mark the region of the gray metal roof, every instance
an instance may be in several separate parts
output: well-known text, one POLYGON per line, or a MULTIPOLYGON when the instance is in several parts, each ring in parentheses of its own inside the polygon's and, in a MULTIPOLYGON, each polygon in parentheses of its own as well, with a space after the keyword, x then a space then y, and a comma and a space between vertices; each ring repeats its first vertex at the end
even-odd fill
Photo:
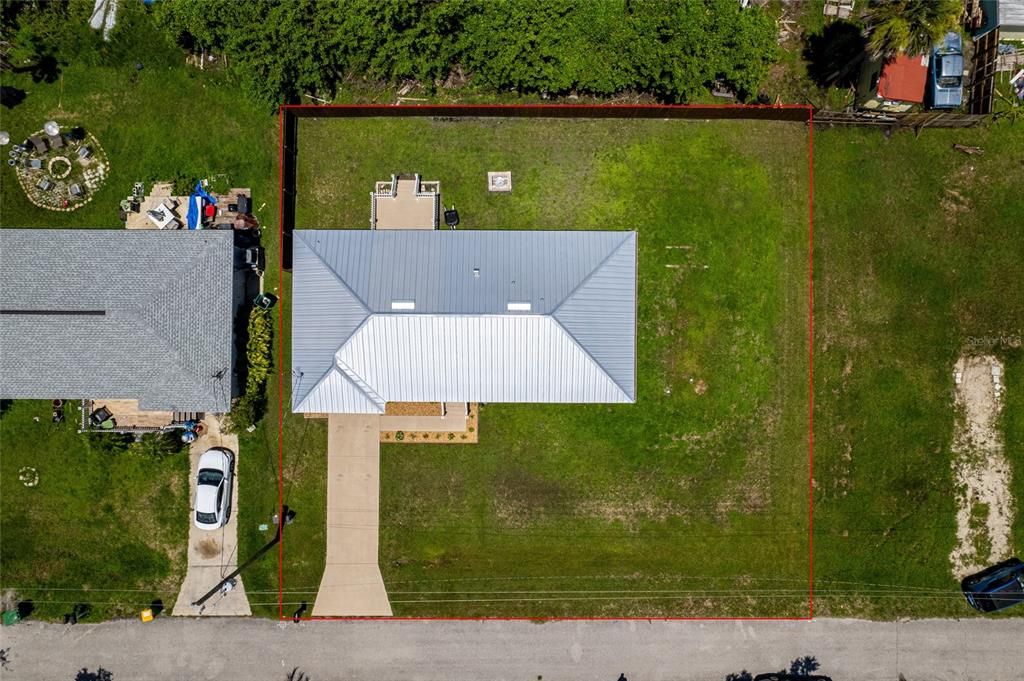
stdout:
POLYGON ((7 398, 61 398, 138 399, 142 409, 226 412, 230 405, 232 365, 232 233, 225 231, 90 230, 0 229, 0 309, 5 311, 0 317, 0 396, 7 398))
POLYGON ((292 326, 292 407, 295 412, 378 413, 387 401, 580 402, 634 402, 635 396, 636 232, 296 230, 294 242, 292 326))

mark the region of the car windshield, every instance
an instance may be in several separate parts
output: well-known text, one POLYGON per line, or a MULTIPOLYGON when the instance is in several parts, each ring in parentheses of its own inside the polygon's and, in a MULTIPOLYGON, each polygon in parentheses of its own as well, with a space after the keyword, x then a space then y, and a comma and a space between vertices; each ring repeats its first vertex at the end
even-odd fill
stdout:
POLYGON ((211 524, 216 522, 216 518, 215 514, 211 513, 206 513, 197 511, 196 516, 197 521, 201 523, 207 524, 211 524))
POLYGON ((199 471, 198 478, 198 485, 210 485, 214 486, 218 485, 223 478, 223 474, 219 471, 211 469, 203 469, 199 471))
POLYGON ((938 81, 939 86, 946 88, 953 88, 961 86, 962 70, 962 59, 947 57, 941 60, 940 65, 938 81))

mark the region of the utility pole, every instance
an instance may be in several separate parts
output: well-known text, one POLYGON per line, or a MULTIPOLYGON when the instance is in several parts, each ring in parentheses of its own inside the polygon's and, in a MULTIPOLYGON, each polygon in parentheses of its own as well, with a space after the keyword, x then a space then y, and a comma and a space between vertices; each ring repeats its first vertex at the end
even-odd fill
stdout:
POLYGON ((259 550, 245 562, 215 585, 211 590, 197 600, 191 603, 191 607, 200 607, 209 599, 229 584, 233 585, 234 578, 264 555, 280 541, 283 535, 285 525, 293 521, 296 513, 285 505, 278 516, 277 531, 274 538, 259 550))

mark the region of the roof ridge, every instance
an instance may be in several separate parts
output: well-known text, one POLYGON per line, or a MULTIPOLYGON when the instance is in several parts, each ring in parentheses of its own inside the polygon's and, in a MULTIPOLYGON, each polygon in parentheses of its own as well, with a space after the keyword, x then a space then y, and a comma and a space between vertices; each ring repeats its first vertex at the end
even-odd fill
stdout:
POLYGON ((616 386, 629 403, 634 403, 636 397, 632 397, 615 378, 611 376, 605 368, 567 328, 552 314, 546 316, 550 318, 557 328, 559 328, 571 341, 600 371, 612 384, 616 386))
POLYGON ((362 297, 357 294, 353 288, 349 286, 340 273, 328 263, 326 259, 303 237, 302 232, 311 230, 295 230, 296 235, 310 251, 337 280, 345 290, 349 292, 352 296, 363 308, 368 314, 372 314, 368 304, 362 297))
POLYGON ((632 231, 627 231, 623 233, 627 236, 621 241, 595 266, 592 271, 578 283, 548 314, 552 317, 556 317, 558 311, 580 291, 622 248, 629 240, 629 236, 637 234, 632 231))
MULTIPOLYGON (((348 364, 337 358, 337 355, 335 358, 335 365, 342 373, 345 378, 368 399, 379 406, 383 413, 386 400, 361 376, 352 369, 348 364)), ((363 327, 362 325, 353 334, 354 337, 363 327)))
MULTIPOLYGON (((214 390, 209 390, 204 382, 208 378, 215 378, 215 376, 205 377, 199 375, 195 370, 196 368, 185 361, 179 348, 172 343, 143 318, 138 315, 134 309, 125 308, 121 311, 132 319, 141 333, 145 333, 160 342, 159 345, 168 351, 164 354, 179 371, 179 375, 185 375, 194 379, 194 387, 199 388, 200 392, 209 392, 215 400, 220 401, 214 390)), ((223 404, 226 410, 230 407, 230 395, 226 395, 223 404)), ((140 407, 143 401, 140 397, 140 407)), ((230 371, 231 367, 226 367, 230 371)))
MULTIPOLYGON (((152 337, 160 341, 160 345, 167 351, 167 355, 173 357, 174 364, 185 374, 195 379, 195 386, 204 391, 208 390, 204 382, 210 377, 200 375, 196 366, 186 360, 180 337, 170 337, 164 333, 147 317, 146 310, 150 307, 155 306, 160 298, 178 283, 177 279, 168 279, 164 284, 156 288, 151 295, 141 299, 134 305, 124 307, 119 309, 133 319, 137 327, 150 333, 152 337)), ((217 255, 209 249, 204 248, 204 252, 198 257, 189 261, 189 266, 183 268, 177 273, 179 277, 188 277, 195 271, 205 269, 208 260, 217 255)), ((230 394, 224 402, 225 409, 230 406, 230 394)), ((226 370, 231 373, 232 367, 227 366, 226 370)))
POLYGON ((324 373, 303 396, 302 401, 293 407, 293 412, 299 413, 311 394, 315 391, 334 374, 338 374, 340 378, 353 387, 369 401, 375 405, 380 409, 380 413, 384 413, 384 404, 381 402, 382 398, 376 399, 361 388, 348 376, 345 370, 340 366, 341 362, 337 362, 328 368, 324 373))

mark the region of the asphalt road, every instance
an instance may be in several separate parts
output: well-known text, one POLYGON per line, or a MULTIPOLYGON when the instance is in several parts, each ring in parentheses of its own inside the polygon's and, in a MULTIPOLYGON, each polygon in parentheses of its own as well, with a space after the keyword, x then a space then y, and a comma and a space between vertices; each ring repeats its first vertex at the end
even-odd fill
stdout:
POLYGON ((71 681, 81 668, 110 670, 113 681, 152 680, 285 681, 296 666, 308 675, 303 681, 441 679, 448 681, 516 680, 521 681, 615 681, 623 672, 629 681, 723 681, 727 674, 747 670, 756 673, 779 670, 797 657, 813 655, 833 681, 914 681, 1019 681, 1024 678, 1024 620, 928 620, 898 623, 877 623, 853 620, 818 620, 811 622, 478 622, 468 621, 428 622, 388 621, 283 623, 252 619, 192 619, 163 617, 149 624, 133 621, 71 626, 27 622, 3 629, 0 647, 7 648, 8 668, 0 674, 3 680, 71 681))

